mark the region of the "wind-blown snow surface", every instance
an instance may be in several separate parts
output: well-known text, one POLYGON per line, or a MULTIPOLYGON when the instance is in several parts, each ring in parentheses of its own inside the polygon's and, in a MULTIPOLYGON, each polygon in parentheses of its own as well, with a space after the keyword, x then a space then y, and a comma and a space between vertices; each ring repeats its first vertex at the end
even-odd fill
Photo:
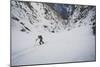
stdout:
POLYGON ((88 61, 95 61, 96 58, 95 53, 95 25, 96 21, 95 14, 96 7, 95 6, 75 5, 61 4, 43 3, 34 2, 16 1, 11 1, 11 34, 12 40, 11 44, 12 44, 11 50, 13 51, 11 52, 12 58, 11 56, 12 63, 11 61, 12 66, 15 65, 25 65, 36 64, 55 63, 69 62, 88 61), (42 35, 44 43, 45 44, 39 45, 39 41, 35 41, 38 37, 38 35, 42 35), (63 13, 64 11, 64 15, 63 13))

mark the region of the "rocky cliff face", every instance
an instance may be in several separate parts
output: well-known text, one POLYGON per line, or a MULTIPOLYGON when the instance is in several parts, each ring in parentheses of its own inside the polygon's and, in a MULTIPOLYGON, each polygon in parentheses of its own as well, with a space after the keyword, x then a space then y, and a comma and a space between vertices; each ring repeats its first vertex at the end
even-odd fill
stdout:
POLYGON ((95 34, 95 30, 96 16, 96 8, 95 6, 81 5, 75 5, 65 4, 61 4, 45 3, 34 2, 20 1, 11 1, 11 21, 12 27, 13 27, 20 31, 29 33, 30 32, 34 32, 32 33, 40 31, 44 32, 43 31, 52 33, 56 33, 64 30, 68 30, 68 31, 77 27, 79 27, 85 25, 89 25, 92 30, 93 34, 95 34))

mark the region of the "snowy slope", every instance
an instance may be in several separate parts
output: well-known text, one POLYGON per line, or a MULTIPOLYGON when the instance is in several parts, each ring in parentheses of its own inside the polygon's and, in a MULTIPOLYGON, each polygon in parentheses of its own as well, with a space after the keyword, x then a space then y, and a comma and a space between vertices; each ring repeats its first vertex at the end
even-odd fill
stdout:
POLYGON ((35 64, 54 63, 65 62, 84 61, 94 61, 95 59, 95 32, 96 16, 95 18, 96 12, 95 14, 96 7, 94 6, 76 5, 66 5, 47 3, 39 3, 23 1, 11 1, 11 25, 12 31, 11 29, 12 39, 12 48, 11 46, 12 54, 12 65, 18 65, 35 64), (38 37, 38 35, 42 35, 44 43, 43 45, 39 45, 39 41, 35 41, 38 37), (64 11, 66 12, 63 12, 64 11))
MULTIPOLYGON (((32 44, 32 39, 29 37, 30 40, 27 40, 28 48, 26 45, 26 49, 23 50, 13 55, 13 64, 16 65, 20 65, 35 64, 53 63, 66 62, 82 61, 91 61, 95 60, 95 37, 89 34, 92 33, 88 31, 91 31, 87 28, 89 27, 84 27, 84 26, 80 28, 77 28, 69 32, 67 31, 61 32, 61 33, 50 36, 51 37, 47 39, 50 41, 41 46, 33 46, 29 44, 32 44)), ((23 42, 17 41, 21 43, 20 46, 24 46, 23 48, 25 48, 25 46, 26 43, 23 44, 23 42)), ((21 37, 23 37, 22 35, 21 37)))

